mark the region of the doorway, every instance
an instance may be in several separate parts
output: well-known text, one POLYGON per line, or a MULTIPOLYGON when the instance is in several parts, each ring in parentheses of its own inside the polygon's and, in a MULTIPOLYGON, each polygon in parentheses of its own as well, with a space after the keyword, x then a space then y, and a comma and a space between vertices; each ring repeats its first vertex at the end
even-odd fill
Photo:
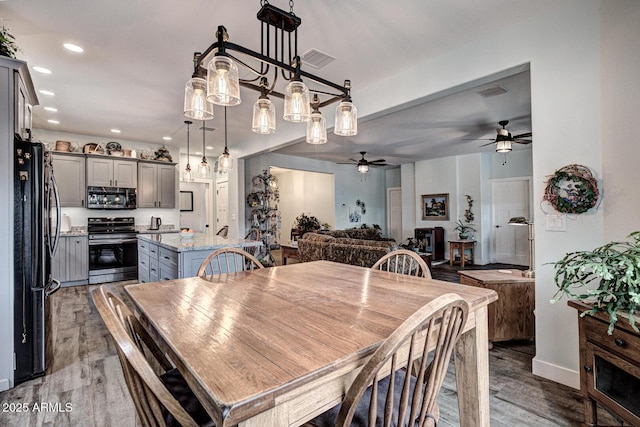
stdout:
POLYGON ((520 178, 496 179, 491 181, 492 219, 491 255, 491 262, 528 266, 529 254, 527 227, 508 226, 510 218, 520 216, 531 219, 531 198, 532 190, 530 177, 518 177, 520 178))
POLYGON ((402 194, 400 186, 387 189, 387 228, 389 237, 393 238, 397 242, 403 242, 402 233, 402 194))
POLYGON ((221 182, 216 182, 216 232, 226 225, 229 225, 228 214, 228 181, 223 181, 221 182))

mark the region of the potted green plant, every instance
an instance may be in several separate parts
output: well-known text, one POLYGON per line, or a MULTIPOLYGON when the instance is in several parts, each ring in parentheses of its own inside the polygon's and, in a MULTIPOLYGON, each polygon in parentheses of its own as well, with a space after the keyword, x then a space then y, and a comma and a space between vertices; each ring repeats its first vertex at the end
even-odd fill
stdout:
POLYGON ((299 236, 303 236, 305 233, 319 230, 321 227, 319 220, 315 216, 309 215, 304 214, 306 213, 302 213, 296 217, 295 222, 295 227, 298 231, 299 236))
POLYGON ((15 42, 15 38, 9 31, 6 27, 2 26, 0 29, 0 56, 4 56, 16 59, 15 56, 19 49, 15 42))
POLYGON ((567 253, 562 259, 552 264, 555 269, 554 282, 559 288, 551 301, 553 303, 559 301, 563 295, 586 302, 592 306, 592 310, 582 313, 592 315, 600 311, 608 313, 610 321, 608 331, 610 335, 618 318, 618 312, 622 310, 628 313, 628 320, 633 329, 638 331, 634 318, 636 310, 640 304, 640 230, 629 234, 630 241, 608 243, 591 251, 580 251, 567 253), (597 282, 597 289, 590 286, 593 282, 597 282))
POLYGON ((464 240, 468 239, 471 235, 472 233, 476 231, 474 227, 473 229, 473 224, 469 223, 465 224, 462 220, 459 219, 455 224, 454 228, 453 226, 453 231, 457 231, 459 239, 464 240))

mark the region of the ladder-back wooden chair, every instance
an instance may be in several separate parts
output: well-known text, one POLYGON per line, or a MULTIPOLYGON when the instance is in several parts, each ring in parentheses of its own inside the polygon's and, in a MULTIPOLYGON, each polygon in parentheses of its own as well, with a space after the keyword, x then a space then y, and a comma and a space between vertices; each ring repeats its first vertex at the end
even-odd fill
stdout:
POLYGON ((243 244, 243 250, 248 253, 254 256, 258 253, 258 250, 262 245, 258 243, 261 238, 261 231, 257 228, 253 227, 249 229, 249 230, 243 239, 252 241, 257 243, 247 243, 243 244))
POLYGON ((400 325, 379 347, 364 366, 349 388, 341 405, 335 407, 306 424, 322 427, 347 427, 352 425, 365 426, 435 426, 439 417, 439 410, 436 400, 444 379, 453 349, 466 324, 469 306, 459 295, 449 293, 435 299, 421 308, 400 325), (406 375, 406 369, 416 358, 421 358, 419 376, 406 375), (428 368, 426 362, 430 353, 432 358, 428 368))
POLYGON ((115 344, 122 368, 126 384, 143 426, 213 426, 214 423, 177 370, 128 308, 121 299, 101 287, 92 292, 93 301, 115 344))
POLYGON ((376 262, 371 268, 397 273, 404 274, 431 279, 432 278, 430 270, 425 261, 418 255, 415 252, 404 249, 398 249, 385 255, 376 262))
POLYGON ((229 225, 225 225, 216 232, 216 235, 226 238, 228 234, 229 225))
POLYGON ((215 275, 234 272, 264 268, 260 261, 252 255, 240 248, 226 247, 214 251, 205 258, 198 271, 197 276, 206 279, 215 275))

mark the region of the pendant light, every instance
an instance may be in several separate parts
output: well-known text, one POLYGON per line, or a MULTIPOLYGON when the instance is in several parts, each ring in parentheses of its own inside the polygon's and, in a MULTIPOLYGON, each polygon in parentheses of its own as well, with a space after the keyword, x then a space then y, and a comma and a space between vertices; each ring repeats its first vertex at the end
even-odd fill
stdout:
POLYGON ((327 143, 326 121, 319 111, 319 96, 315 93, 312 105, 313 111, 311 114, 311 118, 307 125, 306 142, 310 144, 323 144, 327 143))
POLYGON ((194 55, 194 60, 195 68, 191 79, 187 82, 185 87, 184 110, 185 117, 198 120, 208 120, 214 118, 213 104, 207 100, 206 92, 207 86, 207 82, 199 73, 197 64, 201 54, 197 51, 194 55))
POLYGON ((226 56, 217 55, 209 63, 207 67, 207 99, 212 103, 223 106, 233 106, 241 103, 239 87, 238 69, 234 62, 226 56))
POLYGON ((350 92, 350 80, 346 80, 344 85, 348 92, 348 93, 344 101, 340 102, 336 110, 334 132, 334 134, 341 136, 353 136, 357 135, 357 110, 355 106, 351 101, 350 92))
POLYGON ((271 134, 276 132, 275 107, 267 96, 267 88, 268 84, 266 78, 262 78, 260 83, 261 93, 260 97, 253 106, 252 131, 259 134, 271 134))
POLYGON ((284 112, 283 119, 292 122, 305 122, 309 120, 311 115, 310 108, 309 92, 307 87, 302 81, 300 77, 300 57, 295 57, 294 62, 296 65, 296 72, 289 84, 285 87, 284 112))
POLYGON ((203 157, 198 169, 198 174, 200 178, 211 178, 211 168, 206 158, 205 135, 206 131, 205 122, 203 119, 202 126, 203 132, 202 151, 203 157))
POLYGON ((190 159, 190 148, 189 144, 190 134, 190 126, 192 122, 190 121, 186 121, 184 122, 187 126, 187 162, 185 170, 183 173, 183 181, 190 182, 194 181, 193 180, 193 176, 190 165, 189 161, 190 159))
POLYGON ((223 153, 219 156, 218 161, 218 171, 223 172, 231 171, 233 168, 233 160, 229 153, 227 145, 227 109, 225 106, 225 144, 223 153))

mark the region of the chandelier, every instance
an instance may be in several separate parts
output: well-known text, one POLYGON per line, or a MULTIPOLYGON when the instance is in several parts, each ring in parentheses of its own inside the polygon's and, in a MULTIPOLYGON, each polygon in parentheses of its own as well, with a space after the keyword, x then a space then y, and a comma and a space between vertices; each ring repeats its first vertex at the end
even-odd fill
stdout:
POLYGON ((224 26, 218 26, 216 34, 217 40, 204 51, 193 53, 194 71, 185 88, 184 114, 191 119, 208 120, 214 117, 213 104, 226 107, 241 104, 240 86, 251 89, 259 93, 253 107, 252 130, 259 134, 273 134, 276 130, 275 107, 270 98, 284 99, 283 118, 285 121, 307 123, 307 142, 314 144, 326 143, 326 122, 319 109, 338 102, 333 133, 340 136, 353 136, 357 134, 357 108, 353 105, 350 94, 351 86, 349 79, 340 85, 314 75, 302 69, 303 64, 297 50, 297 32, 302 20, 293 13, 293 0, 289 2, 290 12, 272 6, 267 0, 262 0, 257 17, 261 24, 261 51, 257 52, 229 41, 229 34, 224 26), (238 65, 249 72, 251 79, 239 79, 238 65), (277 87, 279 78, 287 84, 283 90, 277 87), (312 88, 308 87, 304 82, 313 82, 312 88))

